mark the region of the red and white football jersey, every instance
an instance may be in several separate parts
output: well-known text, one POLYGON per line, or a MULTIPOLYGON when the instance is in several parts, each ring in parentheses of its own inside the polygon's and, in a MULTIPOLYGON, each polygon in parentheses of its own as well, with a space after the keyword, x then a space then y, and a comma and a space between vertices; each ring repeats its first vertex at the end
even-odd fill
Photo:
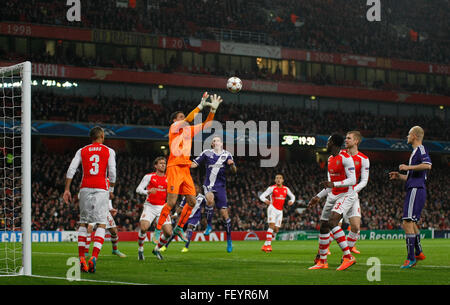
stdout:
POLYGON ((83 171, 83 176, 80 188, 95 188, 108 190, 109 184, 107 180, 108 176, 111 183, 115 183, 116 177, 116 172, 115 151, 112 149, 100 143, 93 143, 78 150, 70 165, 66 175, 67 178, 72 179, 78 167, 81 163, 83 171))
MULTIPOLYGON (((354 162, 355 168, 356 183, 353 187, 353 189, 357 192, 361 191, 367 184, 368 183, 369 175, 370 163, 369 159, 366 155, 359 151, 356 155, 352 155, 352 158, 354 162)), ((344 152, 348 153, 345 149, 341 151, 344 152)))
POLYGON ((329 181, 334 182, 335 187, 332 188, 332 194, 336 195, 350 191, 349 190, 349 186, 353 186, 356 180, 355 171, 355 167, 353 159, 350 155, 342 151, 336 156, 331 155, 328 159, 328 175, 329 181))
POLYGON ((270 196, 270 201, 273 206, 274 207, 279 210, 282 210, 285 202, 286 197, 289 196, 291 201, 295 202, 295 197, 288 187, 284 186, 278 187, 277 185, 273 185, 269 187, 268 187, 265 192, 260 195, 260 200, 264 202, 266 199, 267 201, 267 196, 270 196))
POLYGON ((149 204, 156 205, 164 205, 166 201, 167 191, 167 175, 160 176, 155 173, 150 173, 145 175, 136 190, 137 193, 143 195, 148 195, 146 200, 149 204), (155 188, 157 189, 156 193, 150 194, 146 192, 151 189, 155 188))

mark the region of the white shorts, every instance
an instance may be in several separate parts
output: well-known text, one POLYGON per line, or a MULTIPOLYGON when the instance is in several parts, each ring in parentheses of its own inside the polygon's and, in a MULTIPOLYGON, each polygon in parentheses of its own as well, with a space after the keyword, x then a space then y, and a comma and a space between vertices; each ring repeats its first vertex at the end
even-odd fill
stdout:
MULTIPOLYGON (((113 228, 117 227, 116 226, 116 224, 114 219, 110 212, 108 211, 106 227, 107 230, 113 228)), ((89 223, 90 226, 91 224, 91 226, 95 227, 96 223, 89 223)))
POLYGON ((357 198, 356 192, 352 191, 335 195, 330 192, 327 196, 326 202, 323 208, 322 213, 320 220, 328 221, 331 214, 331 212, 335 212, 339 214, 344 215, 352 208, 357 198))
POLYGON ((80 212, 80 223, 86 223, 107 224, 108 207, 108 203, 110 194, 107 190, 92 188, 82 188, 79 193, 80 198, 79 202, 80 212))
POLYGON ((349 219, 353 217, 361 217, 360 204, 358 193, 356 193, 356 199, 354 202, 353 206, 348 210, 346 214, 344 214, 343 219, 345 223, 349 223, 349 219))
POLYGON ((270 204, 267 210, 268 219, 268 223, 275 223, 276 228, 277 227, 281 227, 281 225, 283 217, 283 211, 281 210, 276 209, 272 204, 270 204))
MULTIPOLYGON (((146 202, 144 205, 143 211, 140 218, 140 222, 142 220, 148 221, 151 225, 155 218, 157 223, 159 218, 159 217, 164 206, 165 205, 153 205, 146 202)), ((170 224, 171 226, 171 219, 170 215, 169 215, 163 225, 170 224)))

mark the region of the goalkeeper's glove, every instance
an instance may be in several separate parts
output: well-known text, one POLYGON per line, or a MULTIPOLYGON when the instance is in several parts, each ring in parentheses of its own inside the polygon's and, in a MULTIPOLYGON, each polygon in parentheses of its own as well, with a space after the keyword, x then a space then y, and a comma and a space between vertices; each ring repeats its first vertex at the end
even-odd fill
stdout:
POLYGON ((208 96, 209 98, 208 92, 204 92, 203 96, 202 96, 200 104, 197 106, 200 110, 201 111, 206 105, 207 107, 207 102, 208 96))
POLYGON ((211 101, 206 103, 206 105, 210 106, 211 108, 210 112, 215 113, 221 102, 223 101, 221 97, 215 94, 213 95, 212 95, 210 99, 211 101))

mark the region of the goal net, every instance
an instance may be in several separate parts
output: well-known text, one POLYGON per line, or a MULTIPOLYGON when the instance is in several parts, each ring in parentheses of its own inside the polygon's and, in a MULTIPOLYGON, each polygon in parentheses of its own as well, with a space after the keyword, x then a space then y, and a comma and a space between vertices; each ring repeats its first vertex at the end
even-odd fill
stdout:
POLYGON ((0 275, 31 275, 31 62, 26 62, 7 67, 0 67, 0 132, 1 136, 0 143, 0 275))

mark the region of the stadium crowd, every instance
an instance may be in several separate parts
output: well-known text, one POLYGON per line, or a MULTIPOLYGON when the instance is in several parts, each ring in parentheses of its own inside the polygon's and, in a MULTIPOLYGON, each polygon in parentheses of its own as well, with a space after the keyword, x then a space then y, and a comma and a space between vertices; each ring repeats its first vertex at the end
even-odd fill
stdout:
POLYGON ((416 0, 412 6, 408 0, 385 0, 382 5, 381 22, 370 22, 365 18, 368 8, 366 1, 326 0, 296 1, 292 0, 244 0, 206 0, 200 1, 158 0, 147 2, 142 2, 143 6, 138 8, 122 8, 116 6, 117 1, 88 1, 81 6, 81 22, 70 22, 65 18, 68 7, 64 1, 33 0, 29 1, 6 0, 0 8, 1 21, 11 21, 135 32, 147 33, 177 37, 194 37, 204 39, 232 39, 243 42, 251 42, 248 35, 226 36, 216 36, 214 29, 245 31, 265 34, 265 44, 289 47, 312 50, 409 59, 442 63, 449 63, 450 45, 447 32, 449 27, 448 2, 444 0, 416 0))
MULTIPOLYGON (((235 158, 239 173, 235 175, 228 173, 227 182, 227 193, 232 221, 233 230, 267 230, 266 205, 257 198, 269 186, 274 184, 275 173, 283 173, 286 184, 298 198, 292 207, 285 206, 282 230, 317 230, 323 201, 313 209, 306 209, 307 202, 320 190, 318 183, 326 178, 326 169, 315 163, 295 161, 287 163, 282 161, 276 168, 261 168, 258 161, 249 159, 235 158), (260 177, 256 181, 253 177, 260 177)), ((33 153, 32 162, 32 221, 34 230, 76 230, 79 216, 78 198, 74 196, 73 202, 67 205, 63 202, 62 195, 64 190, 65 174, 73 154, 33 153)), ((399 229, 401 224, 401 216, 405 192, 402 182, 389 183, 387 172, 394 169, 399 165, 387 164, 372 164, 368 186, 360 194, 362 213, 362 227, 370 229, 399 229)), ((118 178, 113 201, 113 207, 119 210, 115 219, 120 231, 136 231, 145 198, 134 191, 144 175, 152 170, 152 163, 154 156, 145 156, 134 154, 119 153, 116 158, 118 178)), ((450 229, 450 215, 449 186, 445 182, 448 168, 436 166, 432 170, 427 184, 428 194, 427 203, 420 222, 421 228, 450 229)), ((72 195, 77 194, 82 174, 76 173, 71 189, 72 195)), ((213 222, 213 227, 217 230, 224 229, 217 210, 213 222)), ((193 177, 196 182, 202 183, 203 170, 192 170, 193 177)), ((202 222, 201 230, 205 228, 202 222)))
MULTIPOLYGON (((279 105, 245 104, 231 103, 227 102, 227 107, 220 108, 215 119, 221 122, 241 120, 245 122, 250 121, 280 121, 280 131, 308 134, 327 134, 339 125, 338 133, 353 129, 361 130, 365 137, 379 137, 402 138, 406 136, 411 126, 418 125, 423 126, 426 131, 426 139, 445 140, 450 140, 450 123, 443 118, 420 115, 412 116, 381 115, 377 116, 364 111, 351 113, 336 111, 321 112, 316 110, 279 105)), ((177 100, 156 105, 146 101, 99 96, 91 98, 58 95, 42 91, 33 91, 32 120, 65 121, 160 126, 168 126, 170 113, 180 109, 194 109, 199 101, 191 101, 177 100)))

